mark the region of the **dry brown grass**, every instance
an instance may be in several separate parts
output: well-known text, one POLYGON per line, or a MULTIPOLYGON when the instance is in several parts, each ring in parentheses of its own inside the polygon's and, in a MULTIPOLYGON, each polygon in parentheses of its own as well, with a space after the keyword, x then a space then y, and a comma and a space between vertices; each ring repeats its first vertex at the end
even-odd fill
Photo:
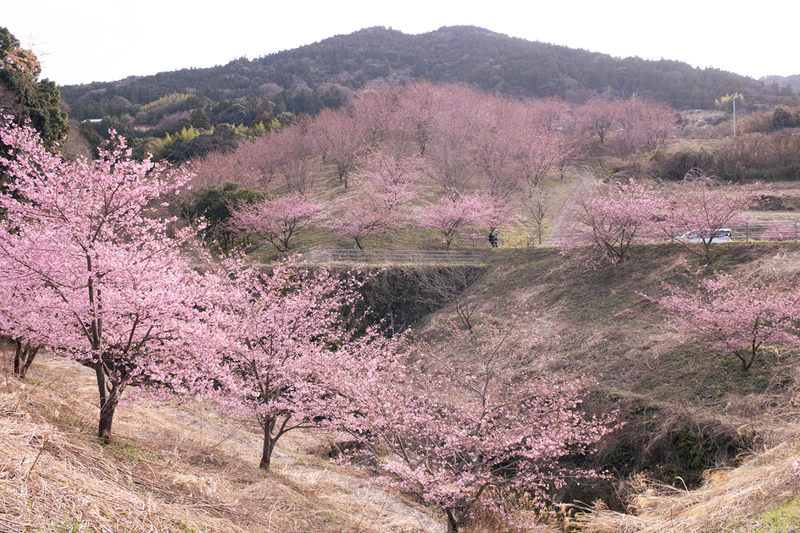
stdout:
POLYGON ((412 533, 444 530, 442 525, 420 508, 398 496, 373 487, 357 475, 302 453, 322 437, 308 433, 294 436, 274 458, 272 474, 257 469, 261 439, 254 427, 225 419, 201 405, 183 406, 121 405, 113 429, 117 439, 105 448, 95 441, 96 397, 92 371, 72 362, 52 357, 35 362, 25 383, 3 372, 0 381, 0 531, 217 532, 376 532, 412 533))
POLYGON ((585 533, 682 533, 723 531, 736 521, 755 516, 764 511, 791 500, 800 492, 800 442, 794 440, 754 456, 737 469, 711 471, 707 472, 705 483, 699 490, 687 491, 661 485, 649 484, 643 480, 639 480, 639 494, 630 501, 630 515, 609 511, 600 504, 596 504, 587 513, 579 514, 573 525, 580 526, 585 533))
POLYGON ((754 281, 772 282, 777 281, 785 282, 790 281, 797 281, 800 277, 800 251, 794 250, 779 249, 773 254, 767 255, 747 265, 743 265, 737 270, 736 275, 754 281))

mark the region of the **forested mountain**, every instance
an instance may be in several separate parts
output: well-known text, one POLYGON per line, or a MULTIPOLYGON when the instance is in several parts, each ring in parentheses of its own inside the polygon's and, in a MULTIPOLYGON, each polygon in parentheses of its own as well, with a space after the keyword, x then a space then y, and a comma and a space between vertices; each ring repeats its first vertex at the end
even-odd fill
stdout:
POLYGON ((293 112, 313 113, 323 106, 334 107, 353 91, 374 80, 427 79, 433 81, 462 81, 490 90, 522 96, 559 96, 572 101, 581 101, 598 94, 621 98, 635 94, 666 102, 678 109, 714 107, 714 100, 726 94, 741 93, 749 104, 776 102, 780 89, 757 80, 712 68, 700 69, 681 62, 665 60, 653 61, 632 57, 622 59, 603 54, 515 38, 476 27, 446 27, 421 35, 408 35, 390 28, 375 27, 329 38, 313 44, 251 60, 239 58, 226 65, 203 69, 186 69, 143 77, 131 77, 119 81, 60 87, 63 99, 72 106, 71 117, 81 119, 124 114, 127 106, 144 105, 173 93, 189 93, 218 102, 250 97, 277 99, 277 105, 293 112))
POLYGON ((760 80, 769 86, 774 92, 777 89, 781 94, 790 95, 796 93, 792 87, 800 87, 800 74, 795 75, 787 76, 781 76, 775 75, 763 77, 760 80))

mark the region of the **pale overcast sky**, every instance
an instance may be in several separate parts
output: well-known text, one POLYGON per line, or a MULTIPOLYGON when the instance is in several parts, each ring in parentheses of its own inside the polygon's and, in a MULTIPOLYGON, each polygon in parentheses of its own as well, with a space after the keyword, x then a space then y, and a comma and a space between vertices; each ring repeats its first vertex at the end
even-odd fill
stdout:
POLYGON ((646 2, 639 0, 516 0, 472 1, 407 0, 389 3, 376 0, 225 1, 143 0, 124 2, 117 0, 6 0, 0 11, 0 26, 6 26, 23 44, 37 54, 43 66, 42 78, 48 78, 60 85, 106 81, 184 68, 218 66, 240 57, 254 58, 374 26, 384 26, 412 34, 426 33, 444 26, 471 25, 516 37, 624 57, 679 60, 700 68, 712 67, 758 78, 772 74, 785 75, 800 74, 797 27, 800 16, 800 3, 795 0, 767 0, 744 3, 685 0, 646 2))

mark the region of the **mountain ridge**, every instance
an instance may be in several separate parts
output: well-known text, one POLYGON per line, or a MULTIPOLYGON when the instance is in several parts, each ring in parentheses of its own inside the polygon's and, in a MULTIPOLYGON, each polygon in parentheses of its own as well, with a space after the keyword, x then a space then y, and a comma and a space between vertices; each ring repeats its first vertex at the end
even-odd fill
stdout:
POLYGON ((389 28, 377 26, 331 37, 293 49, 272 53, 252 60, 242 57, 221 66, 184 69, 147 76, 133 76, 117 81, 61 86, 62 98, 69 104, 89 100, 99 101, 121 97, 131 104, 143 105, 174 92, 191 92, 214 100, 271 96, 281 91, 323 93, 333 87, 347 95, 371 82, 425 79, 436 82, 462 82, 476 85, 485 90, 523 97, 557 96, 572 101, 583 101, 594 96, 630 97, 634 94, 666 102, 678 109, 713 108, 715 98, 739 92, 750 103, 773 103, 779 99, 778 91, 759 80, 712 68, 701 69, 673 60, 647 60, 636 57, 620 58, 605 54, 508 36, 475 26, 447 26, 422 34, 408 34, 389 28))

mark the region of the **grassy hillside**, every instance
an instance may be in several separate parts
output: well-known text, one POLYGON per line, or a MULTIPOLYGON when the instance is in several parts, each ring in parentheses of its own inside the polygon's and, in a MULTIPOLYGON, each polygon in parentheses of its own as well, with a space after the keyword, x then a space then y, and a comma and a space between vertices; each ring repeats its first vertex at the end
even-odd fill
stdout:
MULTIPOLYGON (((599 497, 605 502, 588 519, 588 531, 658 531, 716 531, 738 519, 738 531, 752 531, 749 524, 797 520, 797 505, 790 502, 800 485, 796 441, 800 428, 795 424, 798 375, 793 359, 783 354, 768 355, 744 373, 733 358, 716 357, 703 345, 681 337, 666 327, 657 306, 639 294, 660 295, 663 282, 682 284, 701 264, 672 244, 637 247, 623 265, 586 271, 580 261, 549 248, 492 250, 486 257, 486 275, 469 293, 480 301, 480 311, 501 319, 509 303, 530 305, 536 312, 531 317, 544 340, 529 356, 530 364, 554 372, 594 376, 599 384, 586 406, 591 411, 617 410, 625 426, 603 442, 591 465, 608 469, 613 479, 590 486, 568 486, 558 497, 573 504, 571 516, 599 497), (716 508, 713 521, 706 520, 702 505, 716 508), (670 529, 667 523, 680 519, 685 527, 670 529), (643 485, 642 475, 661 484, 643 485), (634 509, 636 518, 621 512, 634 509)), ((202 405, 171 406, 125 405, 118 414, 115 443, 103 448, 94 441, 96 392, 91 371, 65 360, 45 357, 33 364, 28 381, 21 382, 4 373, 0 388, 0 477, 3 483, 0 525, 15 531, 436 531, 442 526, 412 503, 369 486, 359 475, 330 464, 314 452, 326 448, 328 436, 306 432, 283 442, 273 474, 258 470, 259 430, 246 423, 223 419, 202 405)), ((713 267, 744 277, 796 279, 800 270, 800 246, 793 243, 719 245, 713 267)), ((414 325, 418 334, 436 342, 438 321, 453 312, 446 308, 414 325)))
MULTIPOLYGON (((673 245, 638 246, 623 265, 586 271, 579 260, 559 255, 554 249, 538 249, 527 254, 515 250, 499 251, 489 258, 491 273, 481 292, 485 302, 525 299, 540 311, 536 319, 546 339, 537 356, 548 357, 550 370, 597 377, 599 390, 590 402, 599 411, 616 408, 625 426, 603 444, 594 465, 613 471, 616 482, 587 489, 573 486, 562 496, 586 502, 602 497, 605 506, 649 515, 640 523, 652 527, 664 520, 664 507, 702 501, 700 494, 689 491, 713 480, 718 498, 727 491, 720 476, 708 478, 710 470, 735 468, 754 452, 789 446, 776 461, 797 457, 796 401, 798 378, 795 359, 776 350, 768 352, 749 372, 740 372, 734 356, 716 356, 707 346, 668 328, 657 305, 640 295, 658 296, 664 292, 663 284, 690 285, 702 262, 673 245), (658 503, 643 501, 642 487, 630 482, 643 476, 667 485, 658 503), (680 503, 669 500, 675 496, 683 498, 680 503)), ((800 247, 796 244, 736 243, 717 247, 713 265, 704 276, 720 270, 745 279, 796 281, 800 268, 800 247)), ((793 474, 775 483, 782 489, 751 498, 752 505, 726 506, 716 519, 715 528, 731 519, 792 498, 786 487, 798 488, 799 478, 793 474)), ((754 459, 745 464, 752 483, 762 486, 769 481, 769 468, 778 468, 768 459, 764 470, 752 470, 763 462, 754 459)), ((698 520, 680 531, 717 531, 708 524, 698 520)), ((626 515, 615 516, 613 526, 601 531, 619 531, 626 515)), ((743 486, 742 476, 732 474, 724 479, 743 486)))
POLYGON ((93 371, 66 360, 46 356, 32 366, 29 378, 23 383, 3 372, 0 395, 0 531, 98 532, 190 532, 396 532, 437 531, 436 523, 411 502, 373 487, 355 473, 345 471, 307 452, 325 439, 313 433, 289 437, 274 460, 273 473, 267 474, 258 468, 261 441, 256 427, 225 419, 200 405, 182 406, 124 405, 116 421, 117 438, 110 446, 99 446, 95 437, 97 391, 93 371))

